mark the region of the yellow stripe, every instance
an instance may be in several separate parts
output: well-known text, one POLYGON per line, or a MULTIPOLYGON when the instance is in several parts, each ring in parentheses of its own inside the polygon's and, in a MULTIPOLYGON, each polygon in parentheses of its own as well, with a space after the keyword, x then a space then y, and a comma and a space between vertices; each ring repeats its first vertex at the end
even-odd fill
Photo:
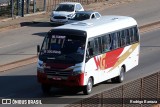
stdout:
POLYGON ((126 59, 127 59, 127 58, 139 45, 139 43, 135 43, 137 44, 134 44, 121 56, 116 63, 108 72, 109 72, 114 69, 118 66, 126 59), (132 52, 129 51, 132 50, 132 52))

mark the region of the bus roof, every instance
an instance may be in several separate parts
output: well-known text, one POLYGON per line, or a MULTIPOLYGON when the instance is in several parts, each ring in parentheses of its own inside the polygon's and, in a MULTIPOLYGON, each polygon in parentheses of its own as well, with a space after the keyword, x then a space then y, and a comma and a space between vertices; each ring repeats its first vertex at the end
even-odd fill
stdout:
POLYGON ((101 18, 97 19, 86 20, 73 23, 69 24, 68 24, 54 28, 55 29, 70 29, 77 30, 86 31, 87 33, 87 38, 92 37, 106 33, 107 33, 120 30, 121 29, 127 28, 133 26, 137 25, 137 24, 136 20, 131 17, 123 16, 102 16, 101 18))

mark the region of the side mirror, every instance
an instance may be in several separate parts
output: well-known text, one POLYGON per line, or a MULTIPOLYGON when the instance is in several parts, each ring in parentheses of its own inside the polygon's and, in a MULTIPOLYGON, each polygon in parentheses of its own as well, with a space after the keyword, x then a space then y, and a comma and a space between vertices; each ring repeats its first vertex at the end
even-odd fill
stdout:
POLYGON ((40 45, 37 45, 37 56, 40 51, 40 45))
POLYGON ((88 49, 86 52, 86 61, 85 59, 86 63, 93 55, 93 50, 92 49, 88 49))
POLYGON ((78 12, 80 10, 75 10, 75 12, 78 12))

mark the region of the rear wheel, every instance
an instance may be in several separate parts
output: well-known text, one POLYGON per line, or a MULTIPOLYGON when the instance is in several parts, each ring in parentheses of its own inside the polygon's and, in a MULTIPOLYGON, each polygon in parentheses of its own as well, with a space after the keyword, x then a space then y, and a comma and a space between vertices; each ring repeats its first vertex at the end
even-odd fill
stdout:
POLYGON ((124 81, 125 71, 123 67, 121 67, 120 75, 117 77, 117 82, 120 83, 124 81))
POLYGON ((86 86, 84 86, 83 92, 85 95, 89 95, 91 93, 93 85, 93 81, 92 78, 89 78, 88 82, 86 86))
POLYGON ((51 86, 50 85, 42 84, 41 87, 43 93, 45 94, 49 94, 51 89, 51 86))
POLYGON ((120 74, 120 75, 116 77, 111 79, 112 82, 116 83, 120 83, 124 81, 125 71, 123 67, 121 67, 120 74))

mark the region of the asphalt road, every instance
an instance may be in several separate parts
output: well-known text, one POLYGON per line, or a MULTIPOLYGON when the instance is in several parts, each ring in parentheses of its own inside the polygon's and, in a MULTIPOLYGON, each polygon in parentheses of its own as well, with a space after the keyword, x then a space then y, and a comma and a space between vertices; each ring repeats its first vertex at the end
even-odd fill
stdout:
MULTIPOLYGON (((0 32, 0 65, 1 65, 18 60, 34 56, 35 54, 36 56, 36 45, 41 44, 45 34, 51 29, 54 28, 48 24, 50 23, 48 22, 43 22, 45 23, 40 23, 35 25, 24 27, 16 29, 3 32, 0 32)), ((121 5, 110 8, 108 8, 99 12, 103 15, 125 15, 134 17, 137 21, 139 25, 142 25, 159 20, 160 20, 160 8, 159 3, 160 5, 160 0, 140 0, 138 1, 125 4, 121 4, 121 5)))
POLYGON ((160 0, 140 0, 136 1, 129 3, 117 6, 118 7, 109 8, 102 11, 101 12, 102 15, 114 15, 112 14, 117 15, 121 15, 130 16, 136 19, 139 25, 144 25, 149 23, 153 21, 160 20, 160 8, 159 3, 160 5, 160 0))
MULTIPOLYGON (((33 65, 29 65, 15 69, 10 70, 6 72, 1 72, 0 75, 0 82, 1 86, 0 91, 0 98, 30 98, 28 99, 37 98, 44 99, 45 101, 43 102, 47 103, 51 103, 51 102, 55 103, 55 105, 47 105, 47 107, 53 106, 56 107, 60 107, 64 105, 57 104, 60 101, 56 99, 59 98, 82 98, 89 97, 82 94, 84 93, 80 92, 76 94, 72 94, 72 90, 71 92, 70 89, 59 89, 53 88, 53 89, 50 95, 46 96, 42 94, 40 86, 36 79, 36 64, 31 64, 33 65)), ((130 71, 126 73, 125 81, 121 84, 115 84, 108 82, 104 82, 94 87, 93 90, 92 95, 98 93, 102 92, 102 91, 111 89, 112 88, 116 87, 125 83, 147 75, 151 74, 160 70, 160 63, 159 59, 160 59, 159 55, 160 51, 160 38, 159 33, 160 35, 160 30, 158 29, 147 33, 141 34, 141 41, 140 58, 140 62, 138 66, 130 71)), ((39 107, 39 105, 31 105, 29 106, 39 107)), ((45 105, 40 105, 43 106, 45 105)))

